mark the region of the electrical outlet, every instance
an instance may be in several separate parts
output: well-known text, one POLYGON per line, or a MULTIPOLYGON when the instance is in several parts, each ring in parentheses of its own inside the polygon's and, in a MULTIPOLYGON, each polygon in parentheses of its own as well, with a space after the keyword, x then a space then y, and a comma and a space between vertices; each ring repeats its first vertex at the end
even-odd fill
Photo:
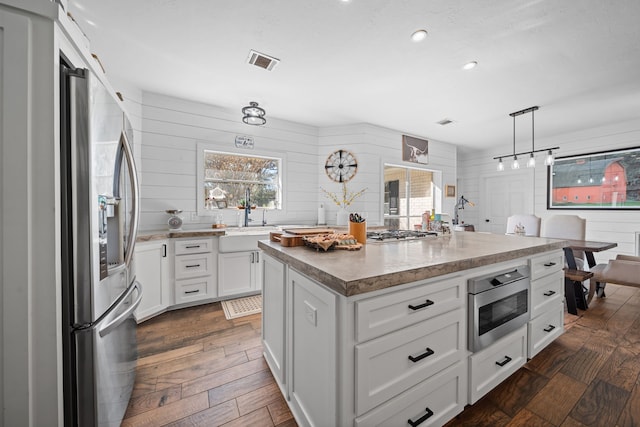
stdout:
POLYGON ((317 324, 317 309, 311 305, 308 301, 304 300, 305 308, 305 317, 309 323, 315 327, 317 324))

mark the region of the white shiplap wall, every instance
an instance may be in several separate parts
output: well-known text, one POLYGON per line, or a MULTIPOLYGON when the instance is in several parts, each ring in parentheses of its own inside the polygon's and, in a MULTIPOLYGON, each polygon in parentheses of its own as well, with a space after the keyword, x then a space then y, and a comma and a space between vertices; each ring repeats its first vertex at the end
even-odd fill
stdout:
MULTIPOLYGON (((267 223, 316 224, 319 204, 325 205, 327 224, 335 224, 337 208, 321 193, 320 186, 331 192, 340 192, 340 186, 327 178, 324 172, 324 164, 329 153, 340 148, 348 149, 356 155, 359 164, 357 176, 349 183, 349 190, 367 189, 363 197, 356 200, 348 210, 366 212, 371 225, 382 224, 382 168, 384 163, 412 166, 420 166, 401 161, 401 132, 366 124, 318 129, 307 125, 269 118, 266 126, 254 127, 243 124, 240 119, 240 112, 158 94, 144 92, 141 101, 142 121, 141 125, 142 145, 139 168, 141 179, 141 230, 165 229, 167 218, 166 209, 182 209, 185 229, 211 225, 211 216, 192 217, 197 211, 196 148, 205 144, 213 149, 230 152, 263 154, 283 158, 283 210, 267 212, 267 223), (235 149, 234 141, 236 134, 254 137, 255 150, 235 149)), ((455 184, 457 153, 455 145, 429 140, 429 164, 423 168, 438 171, 438 192, 447 184, 455 184)), ((223 210, 225 223, 236 225, 238 210, 223 210)), ((436 210, 444 212, 452 212, 455 199, 448 198, 436 210)))
MULTIPOLYGON (((402 161, 402 132, 367 124, 326 128, 320 129, 318 144, 320 152, 318 163, 318 168, 321 172, 327 157, 331 152, 341 148, 350 150, 356 157, 359 165, 357 174, 348 184, 349 191, 357 191, 363 188, 367 189, 363 197, 356 200, 348 210, 352 211, 365 212, 368 216, 368 225, 379 225, 383 223, 382 209, 384 184, 383 177, 383 167, 385 163, 425 169, 435 171, 434 178, 437 187, 435 196, 436 200, 436 211, 441 212, 452 212, 455 198, 443 198, 440 206, 440 196, 445 184, 455 185, 456 173, 457 149, 454 145, 431 140, 425 137, 415 136, 428 140, 429 165, 421 165, 402 161)), ((334 223, 338 207, 325 197, 321 197, 320 203, 325 203, 328 223, 334 223)), ((333 183, 323 173, 320 178, 320 185, 328 191, 340 192, 340 184, 333 183)))
MULTIPOLYGON (((587 220, 586 235, 587 240, 612 241, 618 244, 617 248, 596 254, 596 260, 601 263, 615 257, 618 253, 632 255, 636 253, 635 233, 640 231, 640 211, 599 210, 548 210, 546 201, 547 175, 546 167, 541 166, 543 155, 537 157, 538 164, 534 173, 534 187, 522 190, 533 192, 535 215, 542 217, 543 225, 546 217, 557 214, 575 214, 587 220)), ((536 146, 541 148, 559 146, 558 157, 640 146, 640 119, 631 121, 559 135, 550 138, 536 139, 536 146)), ((466 198, 481 203, 480 181, 482 177, 496 175, 496 161, 492 159, 494 156, 504 154, 505 148, 509 148, 507 143, 505 147, 484 151, 459 151, 459 167, 460 173, 458 177, 459 186, 466 198)), ((465 209, 462 215, 466 223, 479 224, 484 219, 479 217, 482 210, 480 205, 473 209, 465 209)), ((511 174, 523 173, 526 169, 518 171, 505 170, 504 176, 507 180, 511 174)))
MULTIPOLYGON (((197 213, 196 197, 199 193, 196 188, 196 148, 200 143, 221 151, 247 154, 263 154, 283 158, 285 194, 282 211, 267 211, 266 218, 268 222, 277 223, 288 221, 303 224, 312 224, 316 222, 317 182, 317 128, 269 118, 267 126, 255 127, 242 124, 240 111, 232 111, 213 106, 146 92, 142 96, 142 147, 140 171, 141 175, 141 230, 165 229, 168 216, 164 211, 168 209, 183 209, 184 228, 209 225, 213 222, 209 216, 192 217, 197 213), (237 134, 254 137, 255 150, 237 149, 234 143, 237 134)), ((225 224, 236 224, 237 209, 223 210, 225 224)), ((261 221, 260 215, 253 214, 255 220, 261 221)))

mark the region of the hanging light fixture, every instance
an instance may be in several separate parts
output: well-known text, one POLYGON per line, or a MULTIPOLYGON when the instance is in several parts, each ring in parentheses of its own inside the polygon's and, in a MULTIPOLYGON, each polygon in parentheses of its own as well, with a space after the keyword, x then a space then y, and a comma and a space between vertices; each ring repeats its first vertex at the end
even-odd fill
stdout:
POLYGON ((502 159, 508 157, 514 157, 511 165, 511 169, 520 169, 520 164, 517 157, 520 155, 525 155, 530 154, 526 165, 529 168, 535 168, 536 161, 535 158, 535 153, 545 151, 548 153, 544 162, 546 166, 550 166, 554 164, 553 150, 558 150, 560 147, 555 147, 535 150, 535 132, 534 111, 538 110, 539 106, 536 106, 508 114, 513 118, 513 154, 497 156, 492 159, 499 159, 497 171, 504 171, 504 165, 502 159), (515 136, 516 132, 515 127, 515 117, 527 113, 532 113, 532 147, 531 151, 516 153, 515 150, 515 136))
POLYGON ((242 108, 243 117, 242 120, 246 124, 259 126, 266 124, 265 111, 263 108, 259 107, 257 102, 250 102, 250 105, 242 108))
POLYGON ((515 141, 516 137, 515 122, 515 116, 513 116, 513 160, 511 165, 511 169, 516 170, 514 169, 519 169, 520 166, 515 151, 515 141))

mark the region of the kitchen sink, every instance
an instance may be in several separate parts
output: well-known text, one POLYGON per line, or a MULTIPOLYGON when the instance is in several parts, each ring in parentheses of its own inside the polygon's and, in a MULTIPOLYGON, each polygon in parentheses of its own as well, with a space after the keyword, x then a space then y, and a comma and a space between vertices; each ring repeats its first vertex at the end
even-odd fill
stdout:
POLYGON ((238 227, 231 227, 225 229, 225 235, 230 236, 235 236, 237 235, 241 236, 250 235, 261 235, 268 234, 273 231, 279 231, 280 227, 273 225, 268 225, 266 226, 260 226, 238 227))
POLYGON ((218 249, 220 253, 249 251, 258 250, 257 242, 260 240, 269 240, 269 232, 263 230, 262 233, 244 233, 239 232, 236 234, 229 234, 219 237, 219 245, 218 249))

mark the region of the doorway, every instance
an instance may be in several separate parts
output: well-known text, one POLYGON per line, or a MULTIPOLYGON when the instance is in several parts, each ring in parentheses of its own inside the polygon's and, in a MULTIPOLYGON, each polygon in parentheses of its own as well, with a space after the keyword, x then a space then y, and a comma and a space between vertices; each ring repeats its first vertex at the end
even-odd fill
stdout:
POLYGON ((521 214, 534 213, 534 202, 535 198, 533 169, 518 170, 516 173, 495 175, 481 177, 481 196, 479 224, 477 230, 503 235, 506 231, 506 221, 509 216, 515 214, 521 214))

